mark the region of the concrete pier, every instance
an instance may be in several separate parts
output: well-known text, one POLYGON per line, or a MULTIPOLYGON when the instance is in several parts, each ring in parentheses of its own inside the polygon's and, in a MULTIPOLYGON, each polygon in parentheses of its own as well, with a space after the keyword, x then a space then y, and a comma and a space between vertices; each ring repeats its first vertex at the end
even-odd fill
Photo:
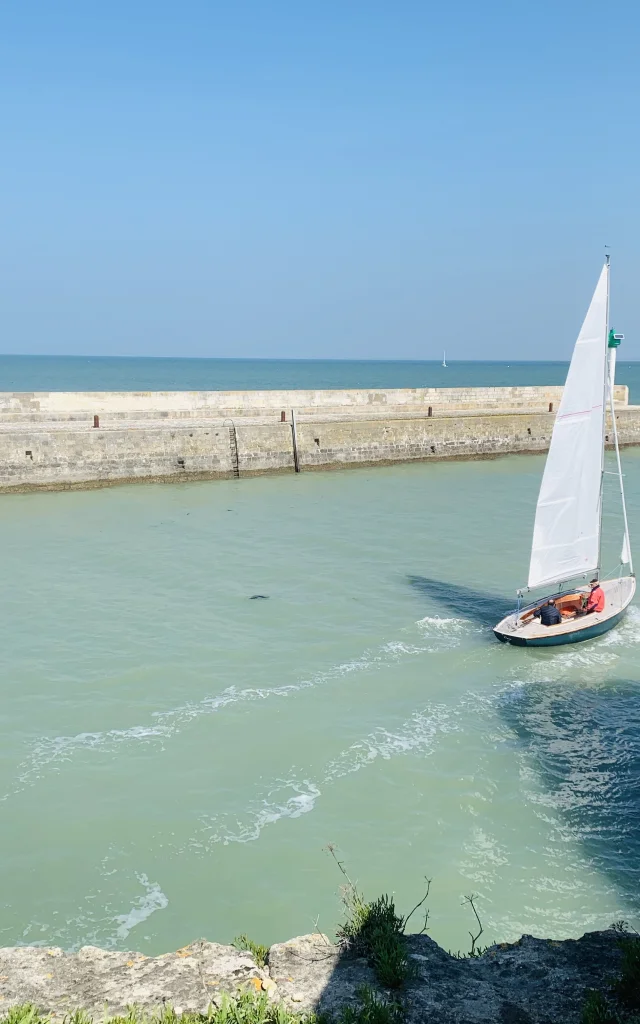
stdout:
MULTIPOLYGON (((479 458, 511 453, 546 451, 563 390, 559 387, 514 387, 506 388, 442 388, 371 390, 224 392, 66 392, 0 393, 0 491, 92 487, 137 480, 168 481, 238 476, 295 470, 291 413, 296 414, 298 459, 301 471, 424 459, 479 458)), ((616 417, 621 444, 640 444, 640 407, 629 406, 626 385, 615 388, 616 417)))

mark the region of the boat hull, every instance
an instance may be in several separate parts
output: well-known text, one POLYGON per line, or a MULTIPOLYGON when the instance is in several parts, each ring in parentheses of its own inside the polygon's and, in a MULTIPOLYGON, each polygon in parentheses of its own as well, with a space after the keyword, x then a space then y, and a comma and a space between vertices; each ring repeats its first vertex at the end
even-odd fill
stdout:
MULTIPOLYGON (((593 613, 587 616, 569 618, 556 625, 548 627, 544 626, 532 616, 532 610, 541 605, 532 605, 518 613, 512 613, 504 618, 493 630, 494 634, 501 642, 523 647, 550 647, 583 642, 597 638, 612 629, 621 621, 635 593, 636 581, 633 575, 603 582, 602 586, 606 597, 605 610, 600 613, 593 613)), ((557 599, 561 599, 563 595, 552 595, 557 599)))
POLYGON ((509 643, 517 646, 538 647, 556 646, 587 641, 602 635, 617 625, 625 615, 626 609, 603 622, 585 625, 582 629, 563 634, 549 635, 529 638, 511 634, 501 633, 497 628, 493 630, 495 635, 502 643, 509 643))

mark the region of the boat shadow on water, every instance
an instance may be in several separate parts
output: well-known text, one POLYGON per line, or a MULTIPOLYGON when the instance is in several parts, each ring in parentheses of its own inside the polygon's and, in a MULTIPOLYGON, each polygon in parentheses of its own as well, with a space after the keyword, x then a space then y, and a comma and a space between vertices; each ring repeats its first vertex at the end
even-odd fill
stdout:
MULTIPOLYGON (((613 887, 636 927, 640 913, 640 680, 617 679, 591 684, 552 679, 557 648, 533 648, 524 655, 526 664, 547 662, 550 678, 547 682, 529 682, 516 689, 509 688, 498 700, 497 713, 513 734, 517 748, 537 777, 541 792, 533 796, 543 820, 551 821, 556 840, 547 849, 564 849, 568 837, 582 849, 586 861, 601 874, 604 888, 613 887)), ((522 648, 503 648, 489 632, 512 605, 508 598, 420 575, 408 575, 408 583, 434 605, 487 628, 486 639, 495 642, 500 652, 522 659, 522 648)), ((541 874, 547 873, 541 860, 541 874)))
MULTIPOLYGON (((528 682, 515 689, 510 688, 497 699, 496 713, 509 728, 520 753, 537 780, 538 792, 522 799, 533 800, 542 821, 550 824, 554 835, 551 844, 541 843, 541 849, 563 851, 569 837, 582 851, 586 863, 601 876, 600 889, 615 888, 621 913, 627 912, 636 927, 640 913, 640 679, 609 679, 596 683, 573 683, 566 679, 553 680, 553 666, 558 648, 530 649, 525 654, 521 648, 505 648, 494 640, 491 629, 513 604, 507 597, 420 575, 408 575, 408 584, 438 608, 487 628, 487 639, 495 643, 500 654, 509 654, 507 661, 512 665, 514 655, 522 665, 546 662, 550 678, 544 682, 528 682)), ((540 875, 546 874, 543 861, 548 854, 541 852, 540 875)))
POLYGON ((582 848, 587 864, 606 880, 602 889, 612 884, 621 900, 622 908, 633 912, 632 924, 637 925, 640 912, 640 681, 618 679, 591 686, 570 684, 566 681, 528 684, 499 703, 499 715, 512 731, 521 750, 541 785, 542 793, 535 798, 542 819, 551 824, 556 839, 546 849, 561 848, 569 837, 582 848))
POLYGON ((473 621, 490 629, 514 607, 513 597, 507 597, 485 591, 479 591, 463 585, 418 575, 408 575, 407 579, 411 587, 438 605, 446 608, 448 612, 473 621))

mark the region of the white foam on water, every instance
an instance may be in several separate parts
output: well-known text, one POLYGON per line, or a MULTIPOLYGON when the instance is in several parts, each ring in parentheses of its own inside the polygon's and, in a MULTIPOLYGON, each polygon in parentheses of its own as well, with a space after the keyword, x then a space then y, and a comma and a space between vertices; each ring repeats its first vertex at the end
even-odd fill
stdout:
POLYGON ((620 656, 611 650, 603 650, 602 645, 594 641, 593 645, 570 647, 559 651, 539 662, 532 662, 523 673, 521 665, 518 670, 524 678, 524 683, 556 682, 561 679, 569 680, 573 677, 580 682, 587 682, 591 679, 601 680, 604 672, 616 665, 620 656))
POLYGON ((265 796, 246 808, 241 817, 232 821, 232 814, 201 817, 203 839, 194 838, 188 845, 191 850, 203 850, 216 843, 251 842, 259 839, 264 828, 287 818, 296 818, 313 810, 317 800, 326 786, 369 765, 379 758, 388 759, 410 753, 430 754, 437 734, 456 729, 445 707, 439 706, 416 712, 395 731, 380 727, 361 740, 354 743, 336 758, 330 761, 318 780, 293 776, 283 780, 274 780, 265 796), (293 789, 293 795, 286 796, 293 789))
POLYGON ((553 682, 561 678, 575 676, 578 681, 602 680, 604 672, 613 668, 624 655, 624 648, 631 648, 640 643, 640 608, 632 606, 628 610, 622 622, 601 637, 583 643, 547 649, 544 660, 532 660, 523 673, 521 665, 518 670, 524 677, 526 682, 553 682))
POLYGON ((488 632, 485 628, 467 619, 456 617, 426 616, 416 622, 415 626, 423 639, 432 642, 431 651, 448 650, 458 647, 464 642, 465 637, 472 637, 478 634, 488 632))
POLYGON ((395 660, 399 660, 404 655, 418 655, 431 651, 431 648, 427 648, 413 644, 409 644, 402 641, 393 641, 384 645, 383 652, 388 654, 395 660))
POLYGON ((71 736, 43 737, 34 743, 28 758, 18 766, 17 786, 13 788, 15 792, 42 777, 45 769, 59 771, 62 763, 71 761, 74 754, 79 750, 88 750, 110 748, 114 749, 121 745, 133 741, 137 743, 149 743, 165 739, 171 734, 171 730, 161 726, 134 726, 128 729, 119 730, 115 729, 102 732, 86 732, 71 736))
POLYGON ((433 616, 426 616, 421 619, 416 621, 416 625, 425 629, 434 629, 443 632, 451 632, 458 633, 462 632, 473 631, 473 624, 468 620, 462 618, 433 616))
POLYGON ((145 890, 144 894, 137 898, 127 913, 116 916, 117 928, 114 936, 120 941, 125 940, 133 929, 145 921, 156 911, 165 909, 169 904, 169 900, 160 887, 158 883, 150 881, 146 874, 140 873, 136 877, 145 890))
POLYGON ((407 657, 418 657, 456 646, 459 641, 447 634, 449 630, 460 631, 466 620, 426 618, 415 624, 422 628, 426 622, 434 627, 437 643, 414 643, 403 641, 389 641, 376 648, 364 651, 360 656, 291 684, 273 687, 249 687, 241 689, 231 686, 214 696, 187 702, 167 711, 152 712, 153 724, 136 725, 129 728, 80 733, 72 736, 42 737, 35 742, 28 755, 18 766, 17 780, 12 792, 16 793, 28 785, 32 785, 49 771, 58 772, 62 764, 70 762, 77 753, 98 750, 104 752, 114 751, 125 745, 144 743, 163 746, 164 742, 179 732, 192 721, 204 715, 216 713, 231 705, 261 701, 273 698, 287 698, 307 689, 325 685, 356 673, 379 669, 407 657))
POLYGON ((396 731, 380 727, 361 740, 357 741, 326 766, 323 782, 328 783, 357 771, 379 758, 388 760, 397 755, 419 752, 431 753, 433 749, 433 742, 437 734, 452 730, 456 727, 452 724, 450 712, 443 707, 434 707, 420 712, 416 712, 396 731))
POLYGON ((575 667, 602 667, 615 664, 619 656, 613 652, 602 650, 599 644, 592 647, 571 647, 565 651, 557 654, 553 660, 554 669, 557 667, 563 670, 575 667))
POLYGON ((619 624, 597 641, 598 645, 603 647, 614 646, 632 646, 640 643, 640 607, 632 605, 627 610, 626 614, 619 624))
MULTIPOLYGON (((292 778, 287 780, 277 780, 264 798, 255 805, 245 811, 245 819, 227 823, 228 814, 220 821, 216 816, 201 819, 204 825, 205 845, 220 843, 227 845, 232 842, 245 843, 257 840, 265 827, 285 818, 297 818, 313 810, 315 803, 321 792, 318 786, 309 780, 292 778), (292 790, 294 794, 285 799, 286 792, 292 790)), ((204 844, 195 841, 190 846, 197 849, 204 844)))
MULTIPOLYGON (((105 886, 102 882, 84 897, 81 909, 61 922, 57 912, 52 913, 55 920, 48 923, 37 919, 31 920, 22 932, 22 944, 33 946, 49 946, 55 943, 70 951, 75 951, 83 945, 96 945, 103 948, 111 949, 122 945, 132 930, 145 922, 156 912, 165 909, 170 902, 158 883, 150 880, 146 873, 136 872, 134 878, 145 891, 139 896, 134 898, 128 911, 124 913, 114 913, 114 902, 119 900, 119 894, 122 887, 116 880, 110 893, 105 893, 105 886)), ((113 858, 113 854, 108 854, 102 861, 100 875, 105 880, 121 872, 117 869, 107 870, 106 866, 113 858)))

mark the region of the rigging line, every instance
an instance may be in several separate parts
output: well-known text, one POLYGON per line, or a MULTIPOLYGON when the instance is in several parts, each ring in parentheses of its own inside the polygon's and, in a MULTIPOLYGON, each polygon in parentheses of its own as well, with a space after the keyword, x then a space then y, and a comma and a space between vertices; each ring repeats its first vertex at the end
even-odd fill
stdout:
POLYGON ((628 563, 630 572, 633 576, 633 567, 626 506, 623 481, 623 475, 621 465, 616 418, 615 413, 613 389, 613 381, 609 373, 609 393, 611 414, 614 438, 615 452, 616 456, 619 479, 620 490, 626 547, 629 560, 628 563))

